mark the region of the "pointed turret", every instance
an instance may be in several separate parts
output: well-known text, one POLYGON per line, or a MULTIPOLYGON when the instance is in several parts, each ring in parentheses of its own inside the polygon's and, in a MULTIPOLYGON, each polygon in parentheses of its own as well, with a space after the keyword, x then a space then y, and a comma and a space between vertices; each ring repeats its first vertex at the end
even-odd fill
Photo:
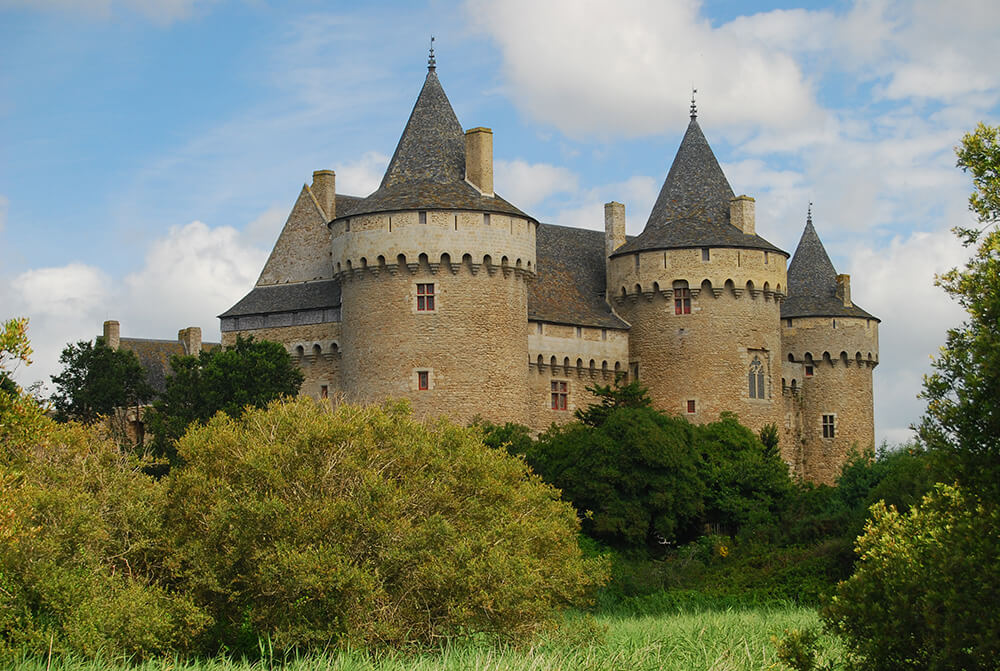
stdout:
POLYGON ((639 236, 620 248, 615 254, 625 254, 648 250, 694 247, 728 247, 759 249, 784 253, 768 241, 752 233, 746 233, 730 222, 730 204, 735 194, 698 123, 693 103, 690 122, 643 231, 639 236))
POLYGON ((813 225, 810 208, 805 227, 788 268, 788 296, 782 305, 781 314, 783 319, 808 316, 876 318, 852 302, 850 296, 849 275, 838 275, 813 225))

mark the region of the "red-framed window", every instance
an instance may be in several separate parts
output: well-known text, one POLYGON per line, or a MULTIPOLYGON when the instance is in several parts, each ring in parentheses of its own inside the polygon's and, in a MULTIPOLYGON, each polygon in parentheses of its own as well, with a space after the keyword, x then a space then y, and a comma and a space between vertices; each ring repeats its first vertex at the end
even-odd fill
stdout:
POLYGON ((812 377, 814 374, 814 367, 811 365, 805 365, 804 369, 804 373, 805 377, 812 377))
POLYGON ((687 314, 691 314, 691 303, 690 290, 687 288, 674 288, 675 310, 675 315, 687 314))
POLYGON ((822 415, 822 433, 824 438, 835 438, 835 415, 830 414, 822 415))
POLYGON ((687 413, 692 414, 696 413, 696 404, 695 400, 687 400, 687 413))
POLYGON ((429 390, 429 371, 418 371, 417 375, 418 381, 418 390, 429 390))
POLYGON ((417 311, 435 311, 435 288, 433 283, 419 283, 417 286, 417 311))
POLYGON ((564 411, 567 410, 568 398, 568 381, 552 380, 550 385, 551 393, 551 409, 564 411))

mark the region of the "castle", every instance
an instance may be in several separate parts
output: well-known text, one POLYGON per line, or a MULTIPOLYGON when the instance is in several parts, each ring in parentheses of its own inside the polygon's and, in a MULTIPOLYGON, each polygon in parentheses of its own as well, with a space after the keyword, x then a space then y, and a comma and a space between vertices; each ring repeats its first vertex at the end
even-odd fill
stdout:
POLYGON ((494 192, 492 131, 483 127, 463 131, 438 79, 432 53, 426 79, 378 190, 364 198, 336 193, 334 171, 321 170, 303 187, 253 291, 220 316, 223 346, 242 335, 283 342, 306 374, 302 393, 321 399, 336 392, 361 403, 407 397, 417 415, 522 423, 538 430, 573 419, 573 411, 593 401, 587 386, 610 383, 621 373, 647 386, 655 406, 698 422, 712 421, 728 410, 755 431, 772 422, 780 428, 780 452, 794 473, 810 481, 833 482, 850 448, 874 445, 872 372, 878 361, 878 319, 851 302, 849 275, 837 275, 809 218, 793 258, 755 233, 755 199, 735 195, 699 126, 693 102, 690 123, 642 234, 625 236, 625 207, 613 201, 605 206, 605 233, 541 223, 494 192))

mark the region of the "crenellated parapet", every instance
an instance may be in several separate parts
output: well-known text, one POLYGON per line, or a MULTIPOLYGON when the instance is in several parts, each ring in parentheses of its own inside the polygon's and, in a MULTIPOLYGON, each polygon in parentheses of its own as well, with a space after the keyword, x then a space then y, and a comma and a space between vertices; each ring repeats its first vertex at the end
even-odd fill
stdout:
POLYGON ((650 300, 658 296, 671 301, 675 296, 675 289, 683 289, 692 298, 698 298, 700 294, 707 293, 716 298, 728 295, 734 298, 746 298, 780 302, 785 296, 786 284, 786 259, 784 255, 766 250, 704 247, 639 252, 615 256, 610 259, 608 285, 609 297, 617 306, 643 299, 650 300))
POLYGON ((330 224, 332 235, 332 261, 334 276, 342 281, 349 281, 364 275, 415 273, 423 266, 434 275, 439 272, 457 274, 464 266, 472 275, 483 271, 491 275, 501 273, 531 279, 536 275, 536 256, 535 251, 537 223, 530 219, 499 213, 441 210, 367 214, 335 220, 330 224))

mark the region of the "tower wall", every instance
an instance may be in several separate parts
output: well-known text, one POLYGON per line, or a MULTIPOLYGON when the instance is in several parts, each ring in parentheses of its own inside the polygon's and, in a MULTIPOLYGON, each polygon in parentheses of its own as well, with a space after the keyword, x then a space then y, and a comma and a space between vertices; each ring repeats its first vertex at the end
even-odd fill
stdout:
POLYGON ((698 422, 715 421, 723 411, 735 412, 743 423, 756 431, 768 423, 779 423, 783 417, 781 371, 780 302, 786 282, 785 256, 768 252, 766 262, 763 250, 709 248, 706 261, 702 248, 643 252, 611 259, 615 309, 630 323, 630 366, 638 365, 640 381, 647 387, 656 406, 698 422), (763 398, 750 397, 749 370, 755 357, 762 362, 764 381, 763 398), (676 314, 675 300, 684 299, 683 286, 677 283, 685 283, 691 306, 689 314, 676 314), (689 412, 688 401, 694 401, 694 413, 689 412))
POLYGON ((527 282, 534 275, 535 222, 522 218, 493 214, 488 217, 476 212, 429 211, 371 215, 333 222, 333 260, 342 291, 341 383, 349 400, 380 402, 386 398, 408 398, 418 418, 446 415, 458 422, 466 422, 477 416, 496 422, 526 422, 528 401, 527 282), (430 309, 420 285, 432 285, 434 308, 430 309))
POLYGON ((797 472, 806 480, 833 485, 851 449, 872 449, 875 441, 873 407, 872 372, 878 361, 878 341, 877 320, 852 317, 798 317, 783 322, 782 333, 783 345, 786 355, 783 378, 788 400, 784 425, 789 442, 798 438, 798 453, 795 458, 797 472), (824 435, 824 417, 833 418, 833 436, 824 435), (812 375, 807 375, 807 366, 812 366, 812 375))

